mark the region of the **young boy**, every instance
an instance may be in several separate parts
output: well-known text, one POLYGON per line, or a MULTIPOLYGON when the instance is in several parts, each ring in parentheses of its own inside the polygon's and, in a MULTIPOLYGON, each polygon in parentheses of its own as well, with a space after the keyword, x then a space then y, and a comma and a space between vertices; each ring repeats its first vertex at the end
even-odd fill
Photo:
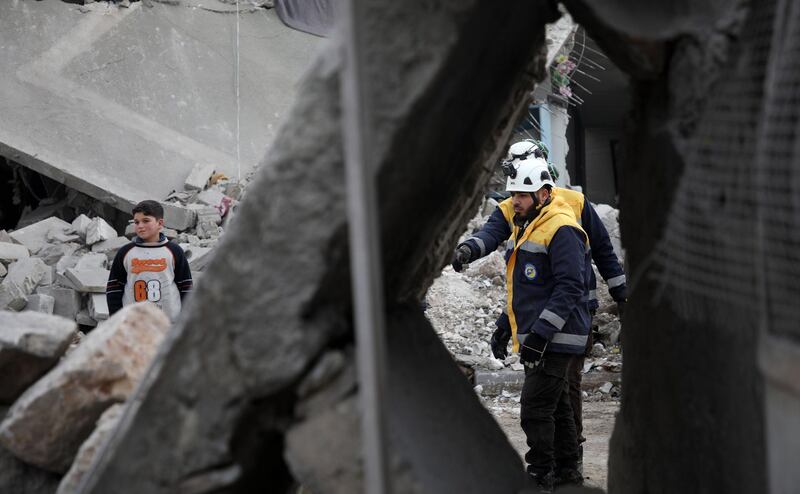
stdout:
POLYGON ((136 236, 133 241, 120 249, 113 260, 106 291, 109 313, 113 314, 125 305, 143 301, 150 301, 159 306, 172 321, 176 320, 181 308, 182 301, 192 288, 192 278, 189 265, 182 249, 174 243, 168 240, 161 231, 164 225, 163 208, 157 201, 145 200, 136 205, 132 210, 136 236))

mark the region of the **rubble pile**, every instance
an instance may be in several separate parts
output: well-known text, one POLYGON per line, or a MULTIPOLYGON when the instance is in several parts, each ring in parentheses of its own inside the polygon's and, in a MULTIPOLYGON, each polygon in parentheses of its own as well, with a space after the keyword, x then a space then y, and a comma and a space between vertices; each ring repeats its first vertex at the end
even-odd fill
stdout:
POLYGON ((0 400, 0 492, 56 492, 64 494, 75 492, 80 478, 89 466, 101 440, 120 415, 120 404, 126 401, 154 356, 170 325, 168 318, 154 304, 144 303, 127 306, 82 338, 78 338, 78 325, 75 321, 59 316, 26 311, 20 312, 0 311, 0 369, 3 373, 0 400))
MULTIPOLYGON (((58 315, 76 321, 84 333, 109 317, 105 296, 105 288, 111 263, 117 251, 134 237, 134 225, 130 222, 122 235, 104 217, 81 214, 71 219, 68 215, 75 207, 67 209, 67 204, 77 204, 72 194, 73 199, 58 201, 59 206, 45 205, 27 213, 16 230, 8 232, 0 230, 0 310, 29 311, 58 315), (42 211, 60 214, 41 219, 42 211)), ((184 190, 171 193, 162 203, 165 211, 165 235, 179 244, 185 252, 193 273, 199 275, 211 259, 213 250, 244 191, 244 182, 238 183, 216 172, 211 165, 197 164, 186 180, 184 190)), ((90 214, 98 209, 85 204, 90 214)))
MULTIPOLYGON (((491 411, 519 415, 519 393, 523 380, 523 367, 516 354, 512 354, 502 361, 492 357, 489 341, 496 328, 495 322, 505 308, 506 300, 504 246, 502 248, 472 263, 459 274, 448 265, 433 283, 426 296, 426 315, 439 336, 458 363, 473 370, 475 374, 476 390, 491 411)), ((585 400, 590 401, 618 399, 621 393, 622 354, 620 345, 621 327, 615 302, 611 298, 602 277, 595 271, 598 280, 597 295, 600 306, 593 322, 594 345, 584 367, 583 387, 585 400)), ((609 231, 613 242, 619 242, 619 229, 615 222, 618 215, 617 210, 605 205, 595 206, 609 231)), ((484 223, 496 204, 490 199, 469 225, 468 233, 484 223)))

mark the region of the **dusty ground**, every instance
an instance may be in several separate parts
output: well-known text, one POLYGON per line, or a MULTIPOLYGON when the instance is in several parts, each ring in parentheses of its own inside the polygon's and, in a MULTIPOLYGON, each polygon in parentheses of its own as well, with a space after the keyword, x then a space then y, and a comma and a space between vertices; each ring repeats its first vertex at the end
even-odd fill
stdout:
MULTIPOLYGON (((614 423, 616 413, 619 408, 619 401, 596 401, 594 402, 584 402, 584 436, 588 439, 584 444, 584 474, 585 484, 607 490, 607 469, 609 442, 614 423)), ((519 418, 509 413, 502 411, 493 414, 515 448, 522 457, 527 450, 525 437, 520 427, 519 418)))

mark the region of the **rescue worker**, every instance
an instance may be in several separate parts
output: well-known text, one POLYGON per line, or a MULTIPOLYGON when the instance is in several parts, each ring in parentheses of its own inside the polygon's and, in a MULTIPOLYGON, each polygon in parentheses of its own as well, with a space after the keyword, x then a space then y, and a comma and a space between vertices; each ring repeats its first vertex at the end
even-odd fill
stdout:
POLYGON ((511 200, 500 205, 481 229, 457 247, 453 260, 453 268, 459 272, 463 265, 490 253, 510 237, 512 248, 506 251, 507 275, 507 312, 513 340, 513 350, 520 352, 520 361, 525 365, 525 378, 521 398, 521 425, 530 448, 525 457, 529 474, 543 492, 550 492, 555 483, 582 483, 582 477, 577 471, 578 449, 576 429, 568 394, 567 373, 573 358, 585 351, 591 321, 588 302, 591 265, 587 236, 576 220, 573 210, 564 199, 552 194, 555 185, 544 159, 533 157, 516 163, 506 171, 508 176, 506 190, 512 193, 511 200))
MULTIPOLYGON (((592 258, 600 274, 606 282, 612 299, 617 303, 618 315, 622 317, 627 296, 625 273, 615 253, 605 226, 595 210, 587 201, 581 192, 564 188, 554 187, 552 195, 562 197, 573 210, 576 218, 588 236, 592 258)), ((579 467, 582 467, 582 443, 586 440, 582 433, 582 398, 581 385, 584 362, 592 347, 592 339, 590 334, 585 353, 574 360, 569 370, 570 399, 576 425, 580 454, 579 467)), ((542 157, 546 160, 548 156, 547 149, 540 143, 529 139, 512 144, 509 149, 509 160, 523 160, 530 156, 542 157)), ((508 343, 512 332, 505 312, 497 321, 497 330, 492 338, 491 345, 494 356, 499 359, 505 359, 508 343)), ((596 289, 597 281, 593 269, 590 274, 590 294, 589 307, 593 316, 599 306, 596 289)), ((549 170, 555 180, 559 177, 551 165, 549 170)))

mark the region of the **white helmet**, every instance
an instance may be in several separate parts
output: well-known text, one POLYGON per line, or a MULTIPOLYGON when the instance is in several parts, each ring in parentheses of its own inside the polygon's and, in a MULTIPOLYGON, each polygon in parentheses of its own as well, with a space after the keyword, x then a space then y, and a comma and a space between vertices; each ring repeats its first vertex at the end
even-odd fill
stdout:
POLYGON ((508 176, 507 181, 506 191, 513 192, 536 192, 546 185, 555 186, 554 181, 548 167, 548 163, 542 158, 531 157, 527 159, 514 163, 504 170, 508 176))
POLYGON ((518 159, 524 159, 531 155, 538 157, 546 157, 546 153, 540 144, 532 140, 528 139, 514 143, 509 148, 507 159, 511 160, 518 159))

